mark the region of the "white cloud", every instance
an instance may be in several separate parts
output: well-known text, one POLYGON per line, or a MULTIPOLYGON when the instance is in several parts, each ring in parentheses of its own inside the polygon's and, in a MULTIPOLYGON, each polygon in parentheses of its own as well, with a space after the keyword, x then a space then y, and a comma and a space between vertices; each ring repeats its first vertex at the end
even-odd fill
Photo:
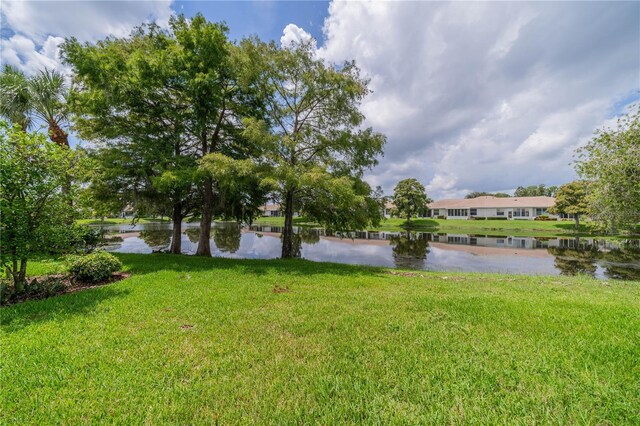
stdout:
POLYGON ((0 47, 2 51, 2 62, 11 65, 18 67, 30 74, 34 73, 45 68, 51 69, 60 67, 59 60, 59 44, 65 40, 61 37, 57 37, 49 36, 39 48, 31 39, 17 34, 7 39, 0 40, 0 47))
POLYGON ((368 179, 371 184, 380 184, 390 193, 398 179, 416 177, 426 184, 432 197, 459 196, 470 190, 498 191, 522 185, 563 183, 575 177, 571 163, 574 149, 589 138, 593 131, 609 118, 614 102, 639 90, 640 50, 640 3, 523 3, 334 2, 330 6, 324 28, 326 40, 319 54, 334 63, 353 58, 371 79, 372 94, 362 104, 369 124, 388 135, 384 158, 368 179))
POLYGON ((286 48, 290 48, 297 45, 311 42, 315 46, 316 42, 310 34, 302 28, 296 25, 291 23, 286 26, 283 31, 283 34, 280 40, 282 47, 286 48))
POLYGON ((144 22, 154 21, 165 26, 173 12, 170 1, 129 1, 123 2, 95 1, 11 1, 3 0, 1 8, 2 26, 13 34, 2 38, 2 62, 17 66, 28 72, 32 72, 43 67, 59 67, 58 47, 65 37, 73 36, 83 41, 95 41, 108 35, 125 36, 135 27, 144 22))

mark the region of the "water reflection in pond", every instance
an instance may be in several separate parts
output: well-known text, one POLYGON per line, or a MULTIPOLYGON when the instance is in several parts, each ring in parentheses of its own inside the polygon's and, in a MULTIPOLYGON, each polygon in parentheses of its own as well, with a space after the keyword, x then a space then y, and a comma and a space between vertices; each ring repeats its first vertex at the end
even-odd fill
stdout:
MULTIPOLYGON (((585 274, 599 278, 640 279, 640 240, 614 241, 589 238, 554 238, 445 234, 416 232, 358 232, 341 234, 322 229, 298 228, 294 240, 295 254, 309 260, 428 270, 495 272, 527 274, 557 274, 570 275, 585 274)), ((212 255, 225 257, 270 259, 280 257, 282 228, 269 226, 242 227, 234 223, 216 222, 212 228, 212 255)), ((171 226, 167 224, 139 224, 107 227, 109 234, 122 238, 107 246, 108 250, 135 253, 148 253, 167 250, 171 240, 171 226)), ((197 247, 199 228, 194 224, 183 224, 182 247, 185 254, 194 254, 197 247)))

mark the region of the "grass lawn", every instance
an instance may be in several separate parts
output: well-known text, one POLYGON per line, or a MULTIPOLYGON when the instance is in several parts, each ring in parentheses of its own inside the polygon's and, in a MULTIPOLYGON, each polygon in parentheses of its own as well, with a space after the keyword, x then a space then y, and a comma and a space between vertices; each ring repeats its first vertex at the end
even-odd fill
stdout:
MULTIPOLYGON (((640 282, 605 282, 584 278, 543 277, 421 272, 408 277, 384 269, 295 261, 233 260, 164 255, 119 255, 132 277, 114 284, 41 301, 32 301, 2 309, 0 376, 2 387, 0 422, 6 424, 87 424, 91 423, 148 424, 209 424, 213 423, 302 424, 370 423, 435 424, 451 423, 514 424, 640 424, 640 282)), ((32 264, 30 273, 39 274, 56 268, 56 262, 32 264)))
MULTIPOLYGON (((407 230, 431 232, 457 233, 488 235, 511 235, 544 236, 576 235, 585 236, 593 234, 593 228, 588 224, 581 224, 578 234, 573 221, 541 221, 519 220, 490 220, 486 221, 470 220, 415 219, 408 223, 405 219, 395 218, 384 219, 379 227, 369 230, 390 231, 403 231, 407 230)), ((266 225, 283 226, 285 218, 279 217, 261 217, 254 222, 258 225, 266 225)), ((319 226, 303 217, 294 218, 294 224, 300 226, 319 226)))

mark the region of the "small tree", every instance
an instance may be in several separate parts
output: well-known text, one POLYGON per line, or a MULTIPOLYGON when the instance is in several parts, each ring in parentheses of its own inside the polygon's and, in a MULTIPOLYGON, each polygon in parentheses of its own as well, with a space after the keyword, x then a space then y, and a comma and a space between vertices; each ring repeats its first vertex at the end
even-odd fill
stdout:
POLYGON ((575 181, 561 186, 556 193, 555 204, 549 210, 550 213, 555 214, 570 214, 574 216, 576 229, 579 229, 579 220, 580 216, 589 212, 589 207, 587 199, 588 187, 588 183, 584 181, 575 181))
POLYGON ((65 146, 49 141, 41 133, 27 133, 17 126, 11 127, 5 122, 0 122, 0 259, 2 266, 12 278, 17 292, 23 291, 26 280, 27 261, 29 257, 50 247, 58 246, 70 229, 68 225, 73 218, 73 212, 68 201, 72 193, 66 190, 68 176, 73 176, 74 170, 78 165, 74 158, 75 154, 65 146))
POLYGON ((427 196, 424 186, 414 178, 406 179, 399 182, 394 189, 393 202, 395 206, 398 216, 407 218, 407 221, 410 221, 412 216, 415 216, 425 211, 429 202, 431 201, 427 196))

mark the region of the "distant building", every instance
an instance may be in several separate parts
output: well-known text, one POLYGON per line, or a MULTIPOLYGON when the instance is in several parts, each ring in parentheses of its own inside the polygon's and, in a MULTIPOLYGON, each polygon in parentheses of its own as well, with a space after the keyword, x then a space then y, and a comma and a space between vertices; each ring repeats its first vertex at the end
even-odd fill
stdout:
POLYGON ((540 216, 547 216, 551 218, 558 218, 558 216, 549 214, 547 210, 555 204, 555 198, 543 196, 529 197, 508 197, 480 196, 480 197, 469 199, 446 199, 433 202, 429 206, 430 212, 430 216, 435 218, 442 217, 448 219, 495 218, 532 220, 540 216))
MULTIPOLYGON (((258 208, 262 213, 262 217, 284 217, 284 212, 280 204, 275 203, 271 204, 266 204, 258 208)), ((297 217, 299 213, 295 212, 294 213, 293 217, 297 217)))
POLYGON ((383 216, 386 218, 390 218, 391 216, 392 211, 395 209, 395 205, 390 201, 385 201, 384 203, 383 216))

